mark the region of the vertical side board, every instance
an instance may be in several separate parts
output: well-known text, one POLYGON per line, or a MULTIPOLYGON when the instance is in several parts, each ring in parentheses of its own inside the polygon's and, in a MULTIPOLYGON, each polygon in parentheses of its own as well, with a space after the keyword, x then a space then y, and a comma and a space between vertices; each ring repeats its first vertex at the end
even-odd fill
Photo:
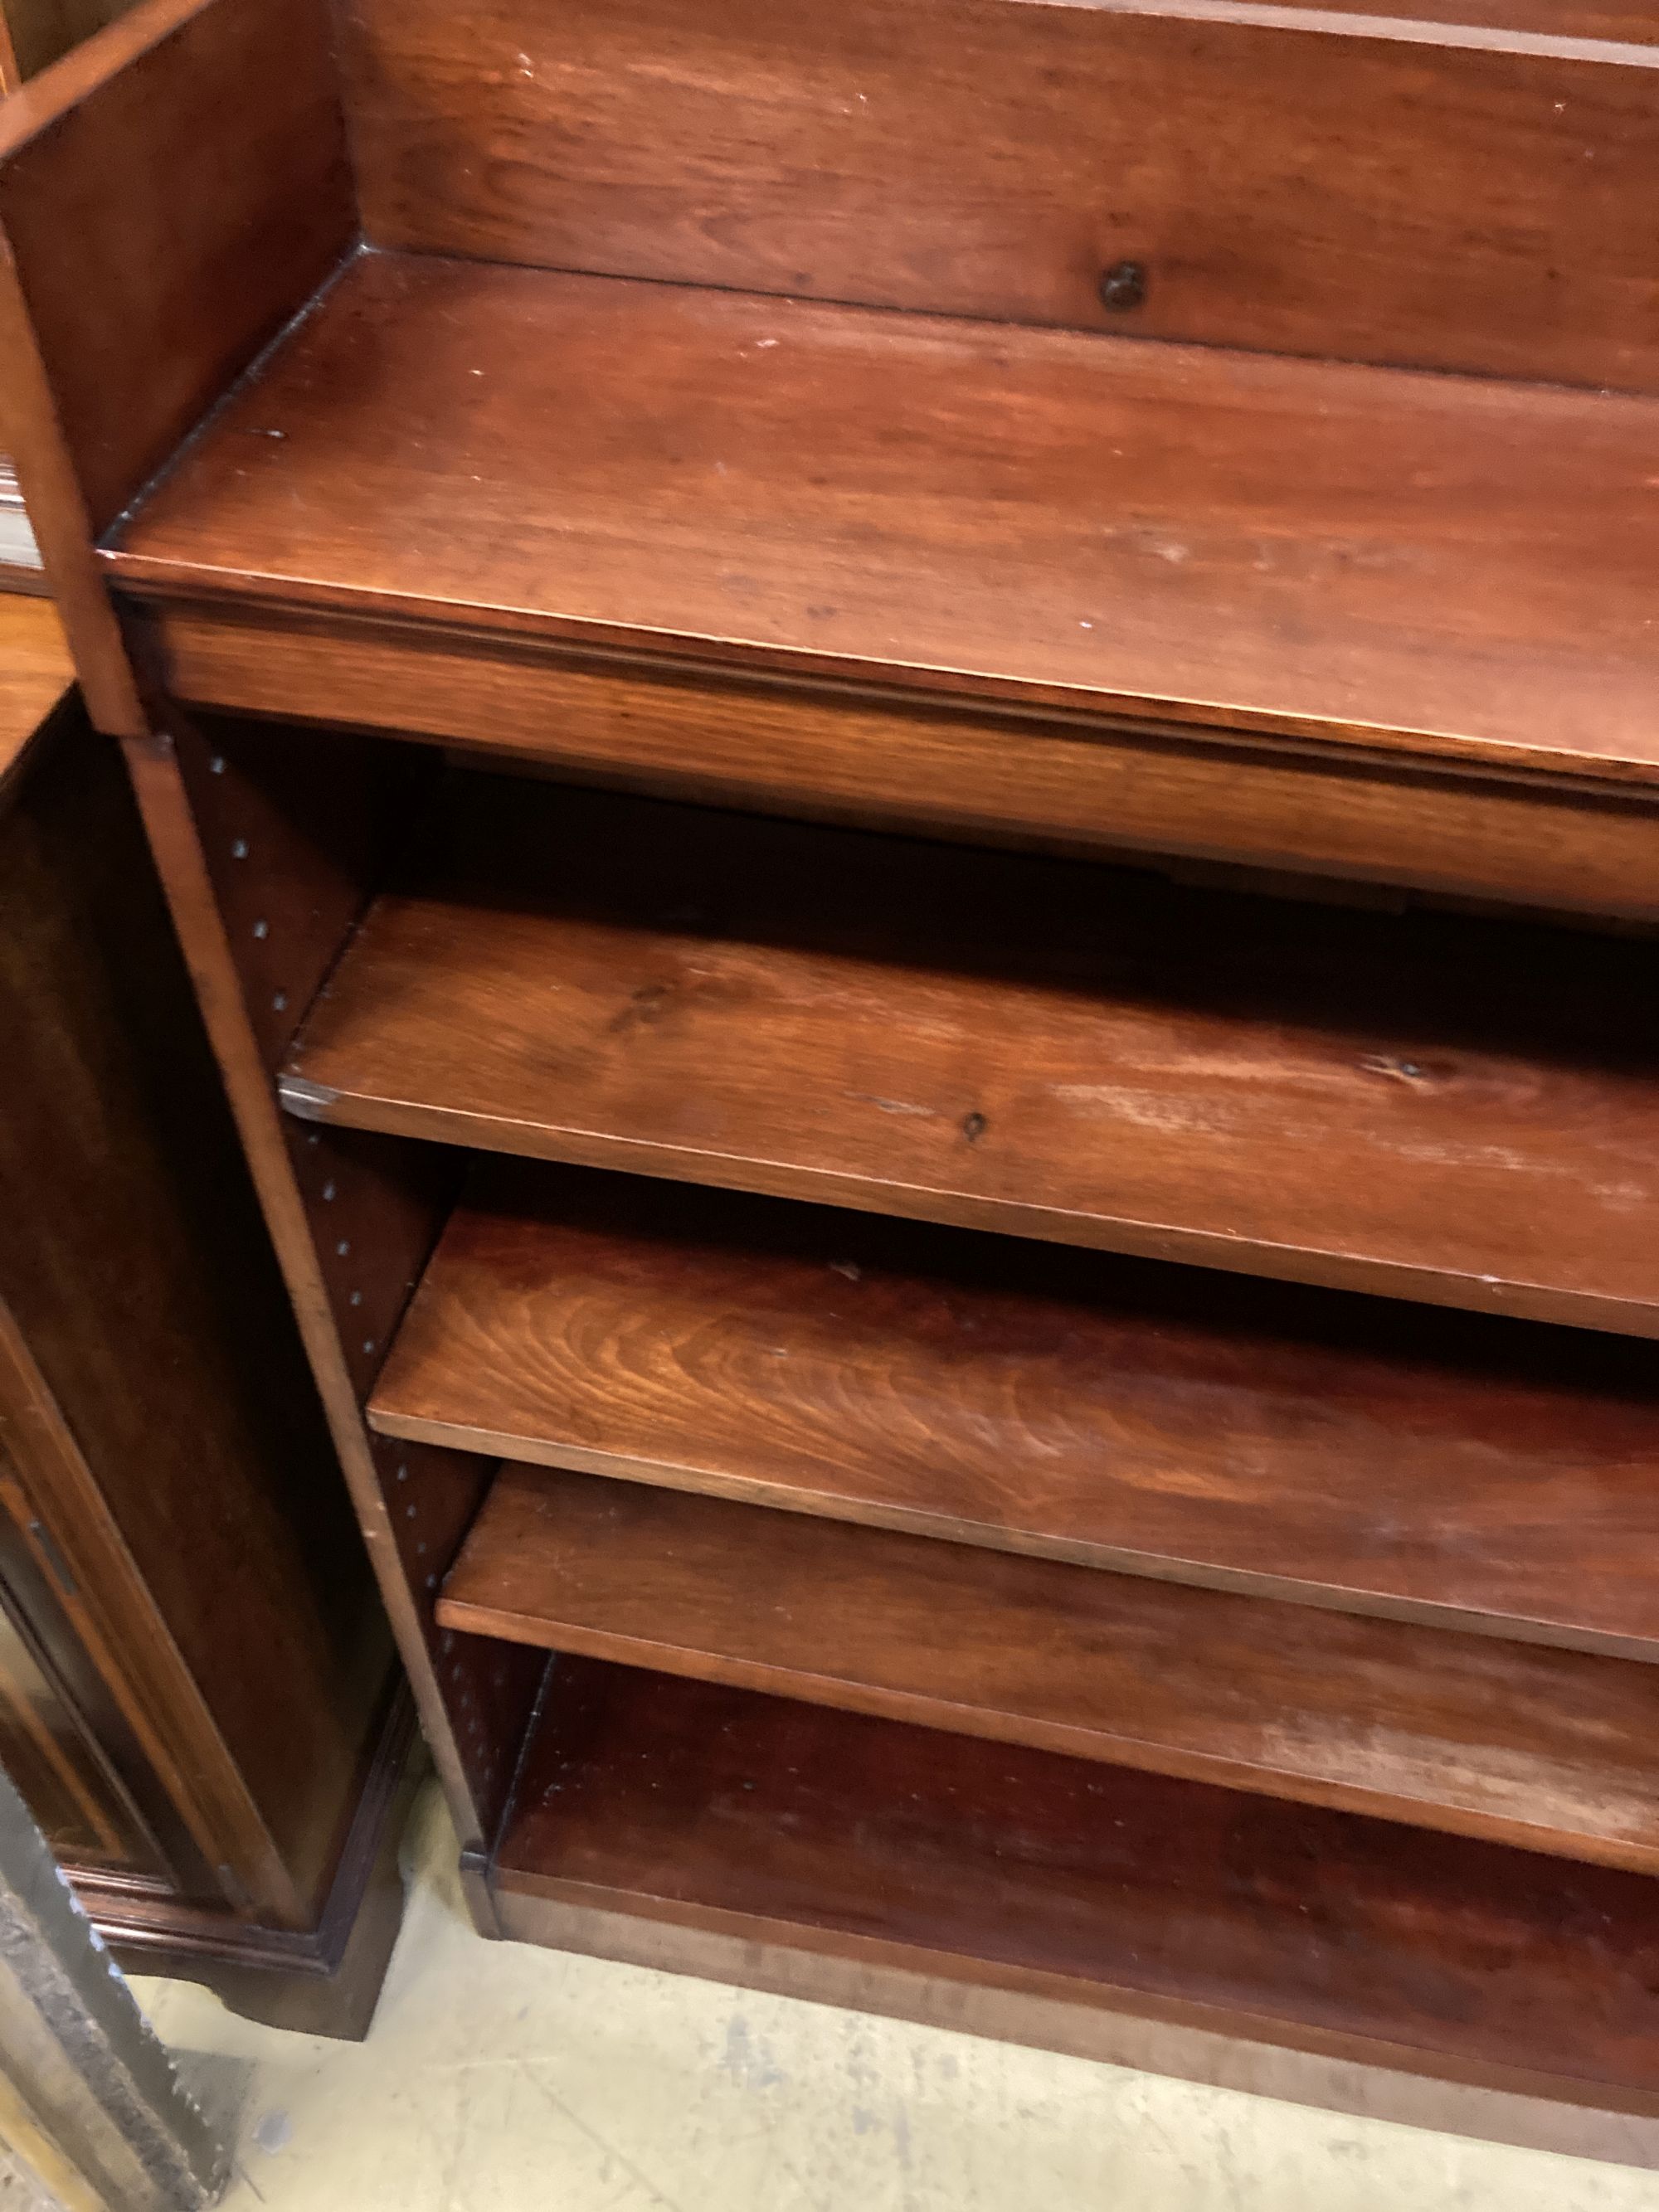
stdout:
POLYGON ((141 0, 141 4, 30 81, 0 112, 0 382, 8 410, 7 433, 45 563, 69 632, 90 710, 101 728, 131 738, 143 734, 146 717, 93 556, 94 544, 237 376, 297 314, 350 251, 357 234, 356 203, 333 58, 329 0, 141 0))
POLYGON ((0 1196, 8 1225, 0 1246, 0 1367, 16 1376, 14 1458, 68 1571, 65 1601, 112 1656, 114 1680, 130 1692, 130 1718, 195 1826, 208 1865, 231 1870, 230 1898, 305 1929, 331 1878, 343 1818, 389 1692, 391 1653, 384 1624, 362 1601, 368 1577, 313 1382, 303 1359, 117 752, 68 707, 35 746, 0 821, 0 1196))
POLYGON ((175 735, 138 741, 127 749, 143 812, 388 1612, 465 1849, 477 1851, 495 1832, 545 1665, 541 1656, 440 1631, 433 1616, 436 1591, 488 1483, 491 1463, 470 1455, 370 1440, 361 1410, 451 1196, 453 1163, 443 1149, 307 1128, 286 1121, 276 1103, 271 1073, 368 896, 382 852, 417 807, 435 757, 419 749, 324 732, 178 722, 175 735))

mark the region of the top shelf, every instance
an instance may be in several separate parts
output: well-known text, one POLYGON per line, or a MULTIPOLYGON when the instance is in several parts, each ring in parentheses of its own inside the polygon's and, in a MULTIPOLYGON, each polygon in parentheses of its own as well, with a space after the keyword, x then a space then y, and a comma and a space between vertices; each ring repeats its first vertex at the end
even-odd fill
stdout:
POLYGON ((244 617, 395 617, 520 653, 529 644, 658 655, 734 671, 840 677, 1001 707, 1139 716, 1659 782, 1659 633, 1650 623, 1658 401, 396 253, 364 252, 234 393, 105 544, 111 580, 139 599, 205 604, 244 617))

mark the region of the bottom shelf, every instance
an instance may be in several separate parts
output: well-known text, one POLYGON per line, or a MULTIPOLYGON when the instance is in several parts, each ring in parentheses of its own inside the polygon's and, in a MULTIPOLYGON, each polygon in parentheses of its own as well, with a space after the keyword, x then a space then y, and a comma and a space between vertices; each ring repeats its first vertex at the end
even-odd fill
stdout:
MULTIPOLYGON (((1169 2021, 1291 2049, 1611 2108, 1659 2112, 1659 1899, 1650 1878, 895 1723, 592 1662, 559 1658, 490 1873, 504 1934, 884 2009, 884 1978, 909 1978, 1169 2021)), ((959 2025, 1018 2035, 992 2004, 953 2015, 959 2025)))

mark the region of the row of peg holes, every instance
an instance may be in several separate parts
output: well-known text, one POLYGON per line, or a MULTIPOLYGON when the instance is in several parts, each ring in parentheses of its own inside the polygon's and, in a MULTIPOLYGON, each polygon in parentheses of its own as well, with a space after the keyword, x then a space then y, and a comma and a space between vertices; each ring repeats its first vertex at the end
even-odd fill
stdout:
MULTIPOLYGON (((334 1203, 337 1195, 337 1186, 331 1179, 324 1183, 320 1194, 320 1200, 326 1205, 334 1203)), ((334 1257, 343 1260, 350 1256, 351 1244, 348 1238, 338 1238, 334 1244, 334 1257)), ((363 1302, 363 1293, 360 1288, 353 1288, 347 1295, 348 1306, 353 1310, 360 1309, 363 1302)), ((372 1357, 377 1349, 377 1339, 362 1339, 361 1349, 364 1357, 372 1357)), ((307 1133, 307 1146, 316 1147, 321 1143, 320 1133, 313 1130, 307 1133)))
MULTIPOLYGON (((438 1578, 434 1572, 427 1572, 424 1577, 424 1586, 428 1592, 436 1591, 438 1578)), ((399 1464, 396 1469, 395 1479, 398 1484, 405 1483, 410 1476, 407 1464, 399 1464)), ((411 1522, 418 1518, 417 1506, 410 1502, 404 1507, 404 1517, 411 1522)), ((421 1538, 415 1543, 415 1552, 417 1558, 425 1558, 428 1547, 425 1540, 421 1538)))
MULTIPOLYGON (((465 1732, 478 1745, 486 1739, 483 1718, 477 1708, 472 1689, 464 1686, 469 1672, 461 1658, 452 1658, 448 1672, 452 1686, 460 1691, 457 1715, 470 1715, 465 1732)), ((238 837, 230 844, 231 857, 240 863, 251 857, 249 841, 238 837)), ((482 1763, 484 1781, 494 1781, 500 1754, 492 1752, 482 1763)), ((252 933, 256 940, 264 941, 269 936, 269 921, 261 916, 252 923, 252 933)), ((333 1204, 338 1193, 331 1179, 325 1183, 319 1194, 323 1204, 333 1204)), ((334 1256, 341 1261, 350 1256, 350 1240, 340 1237, 334 1243, 334 1256)), ((270 1002, 274 1012, 285 1012, 289 1001, 286 992, 276 991, 270 1002)), ((354 1310, 362 1307, 364 1295, 359 1287, 348 1293, 348 1306, 354 1310)), ((424 1574, 424 1588, 428 1594, 435 1592, 439 1582, 435 1571, 424 1574)), ((444 1632, 441 1648, 446 1655, 453 1652, 453 1632, 444 1632)), ((222 757, 215 756, 210 763, 211 773, 222 775, 226 764, 222 757)), ((375 1339, 362 1340, 362 1355, 372 1358, 378 1346, 375 1339)), ((425 1558, 428 1547, 424 1538, 415 1541, 416 1557, 425 1558)), ((504 1665, 495 1675, 495 1687, 505 1687, 507 1674, 504 1665)), ((406 1463, 397 1467, 396 1480, 405 1483, 410 1473, 406 1463)), ((419 1509, 411 1503, 404 1509, 406 1520, 417 1520, 419 1509)), ((306 1139, 309 1147, 319 1146, 320 1133, 313 1130, 306 1139)))
MULTIPOLYGON (((240 836, 233 839, 230 848, 231 858, 239 862, 245 861, 252 856, 249 841, 240 836)), ((252 924, 252 935, 258 940, 265 940, 269 934, 269 921, 262 916, 252 924)), ((279 1013, 286 1011, 289 1001, 286 991, 276 991, 270 1000, 272 1010, 279 1013)), ((332 1203, 337 1195, 336 1186, 331 1180, 325 1184, 320 1195, 325 1203, 332 1203)), ((223 756, 214 756, 210 762, 210 773, 222 776, 226 765, 223 756)), ((350 1241, 343 1238, 335 1243, 335 1255, 338 1259, 349 1256, 350 1241)), ((362 1306, 362 1291, 356 1288, 349 1292, 348 1304, 353 1310, 362 1306)), ((365 1357, 372 1357, 376 1348, 375 1340, 363 1340, 362 1348, 365 1357)), ((307 1146, 316 1148, 320 1143, 319 1133, 313 1130, 307 1137, 307 1146)))
MULTIPOLYGON (((250 858, 251 848, 246 838, 237 837, 233 840, 229 849, 233 860, 240 862, 250 858)), ((252 923, 252 933, 257 940, 264 940, 269 933, 269 923, 264 918, 259 918, 252 923)), ((272 995, 271 1005, 274 1012, 280 1013, 287 1010, 289 1000, 288 993, 279 990, 272 995)), ((210 762, 210 773, 222 776, 227 763, 222 756, 214 756, 210 762)))
MULTIPOLYGON (((495 1782, 501 1760, 501 1747, 486 1752, 484 1747, 490 1741, 471 1686, 475 1662, 471 1654, 457 1654, 455 1632, 445 1630, 437 1639, 440 1656, 448 1660, 448 1665, 437 1670, 447 1676, 451 1692, 449 1703, 455 1729, 471 1741, 479 1780, 486 1788, 495 1782)), ((399 1462, 394 1471, 394 1486, 406 1484, 410 1478, 408 1463, 399 1462)), ((507 1665, 500 1664, 493 1675, 493 1686, 498 1690, 507 1686, 507 1665)), ((411 1502, 404 1505, 402 1518, 406 1522, 416 1522, 419 1516, 417 1505, 411 1502)), ((439 1578, 434 1571, 427 1571, 422 1579, 427 1594, 436 1593, 439 1578)), ((416 1558, 425 1558, 428 1547, 425 1539, 416 1539, 414 1548, 416 1558)))

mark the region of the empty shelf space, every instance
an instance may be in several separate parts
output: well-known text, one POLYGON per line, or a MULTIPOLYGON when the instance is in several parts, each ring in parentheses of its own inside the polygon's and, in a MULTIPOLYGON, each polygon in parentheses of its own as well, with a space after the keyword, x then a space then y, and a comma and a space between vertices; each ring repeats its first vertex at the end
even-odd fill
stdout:
POLYGON ((1659 1873, 1659 1668, 1079 1567, 623 1482, 509 1464, 500 1471, 437 1601, 445 1628, 690 1676, 919 1724, 1346 1809, 1632 1869, 1659 1873))
MULTIPOLYGON (((1658 1960, 1649 1884, 1639 1877, 1007 1747, 729 1690, 569 1659, 556 1667, 490 1878, 506 1934, 870 2006, 886 1968, 1166 2018, 1391 2065, 1537 2087, 1604 2103, 1654 2099, 1658 1960), (845 1961, 871 1980, 831 1978, 845 1961)), ((954 2021, 1000 2032, 995 1996, 954 2021)))
POLYGON ((1659 1392, 1650 1350, 1630 1340, 1279 1286, 1013 1240, 586 1170, 481 1162, 428 1267, 380 1375, 368 1418, 382 1434, 1034 1554, 1635 1656, 1659 1656, 1659 1392))
MULTIPOLYGON (((110 580, 137 598, 243 609, 255 625, 283 615, 404 618, 496 641, 600 647, 743 670, 852 677, 977 701, 1138 714, 1659 780, 1659 635, 1650 623, 1655 501, 1649 464, 1659 404, 1633 398, 397 253, 363 252, 221 410, 107 544, 110 580)), ((492 678, 502 702, 518 680, 508 653, 492 678)))
POLYGON ((1650 1334, 1659 1333, 1659 1113, 1650 1034, 1657 955, 1647 944, 1450 917, 1377 915, 1182 888, 1149 876, 478 776, 456 791, 433 844, 374 904, 307 1022, 281 1088, 293 1111, 326 1121, 1293 1279, 1650 1334))

